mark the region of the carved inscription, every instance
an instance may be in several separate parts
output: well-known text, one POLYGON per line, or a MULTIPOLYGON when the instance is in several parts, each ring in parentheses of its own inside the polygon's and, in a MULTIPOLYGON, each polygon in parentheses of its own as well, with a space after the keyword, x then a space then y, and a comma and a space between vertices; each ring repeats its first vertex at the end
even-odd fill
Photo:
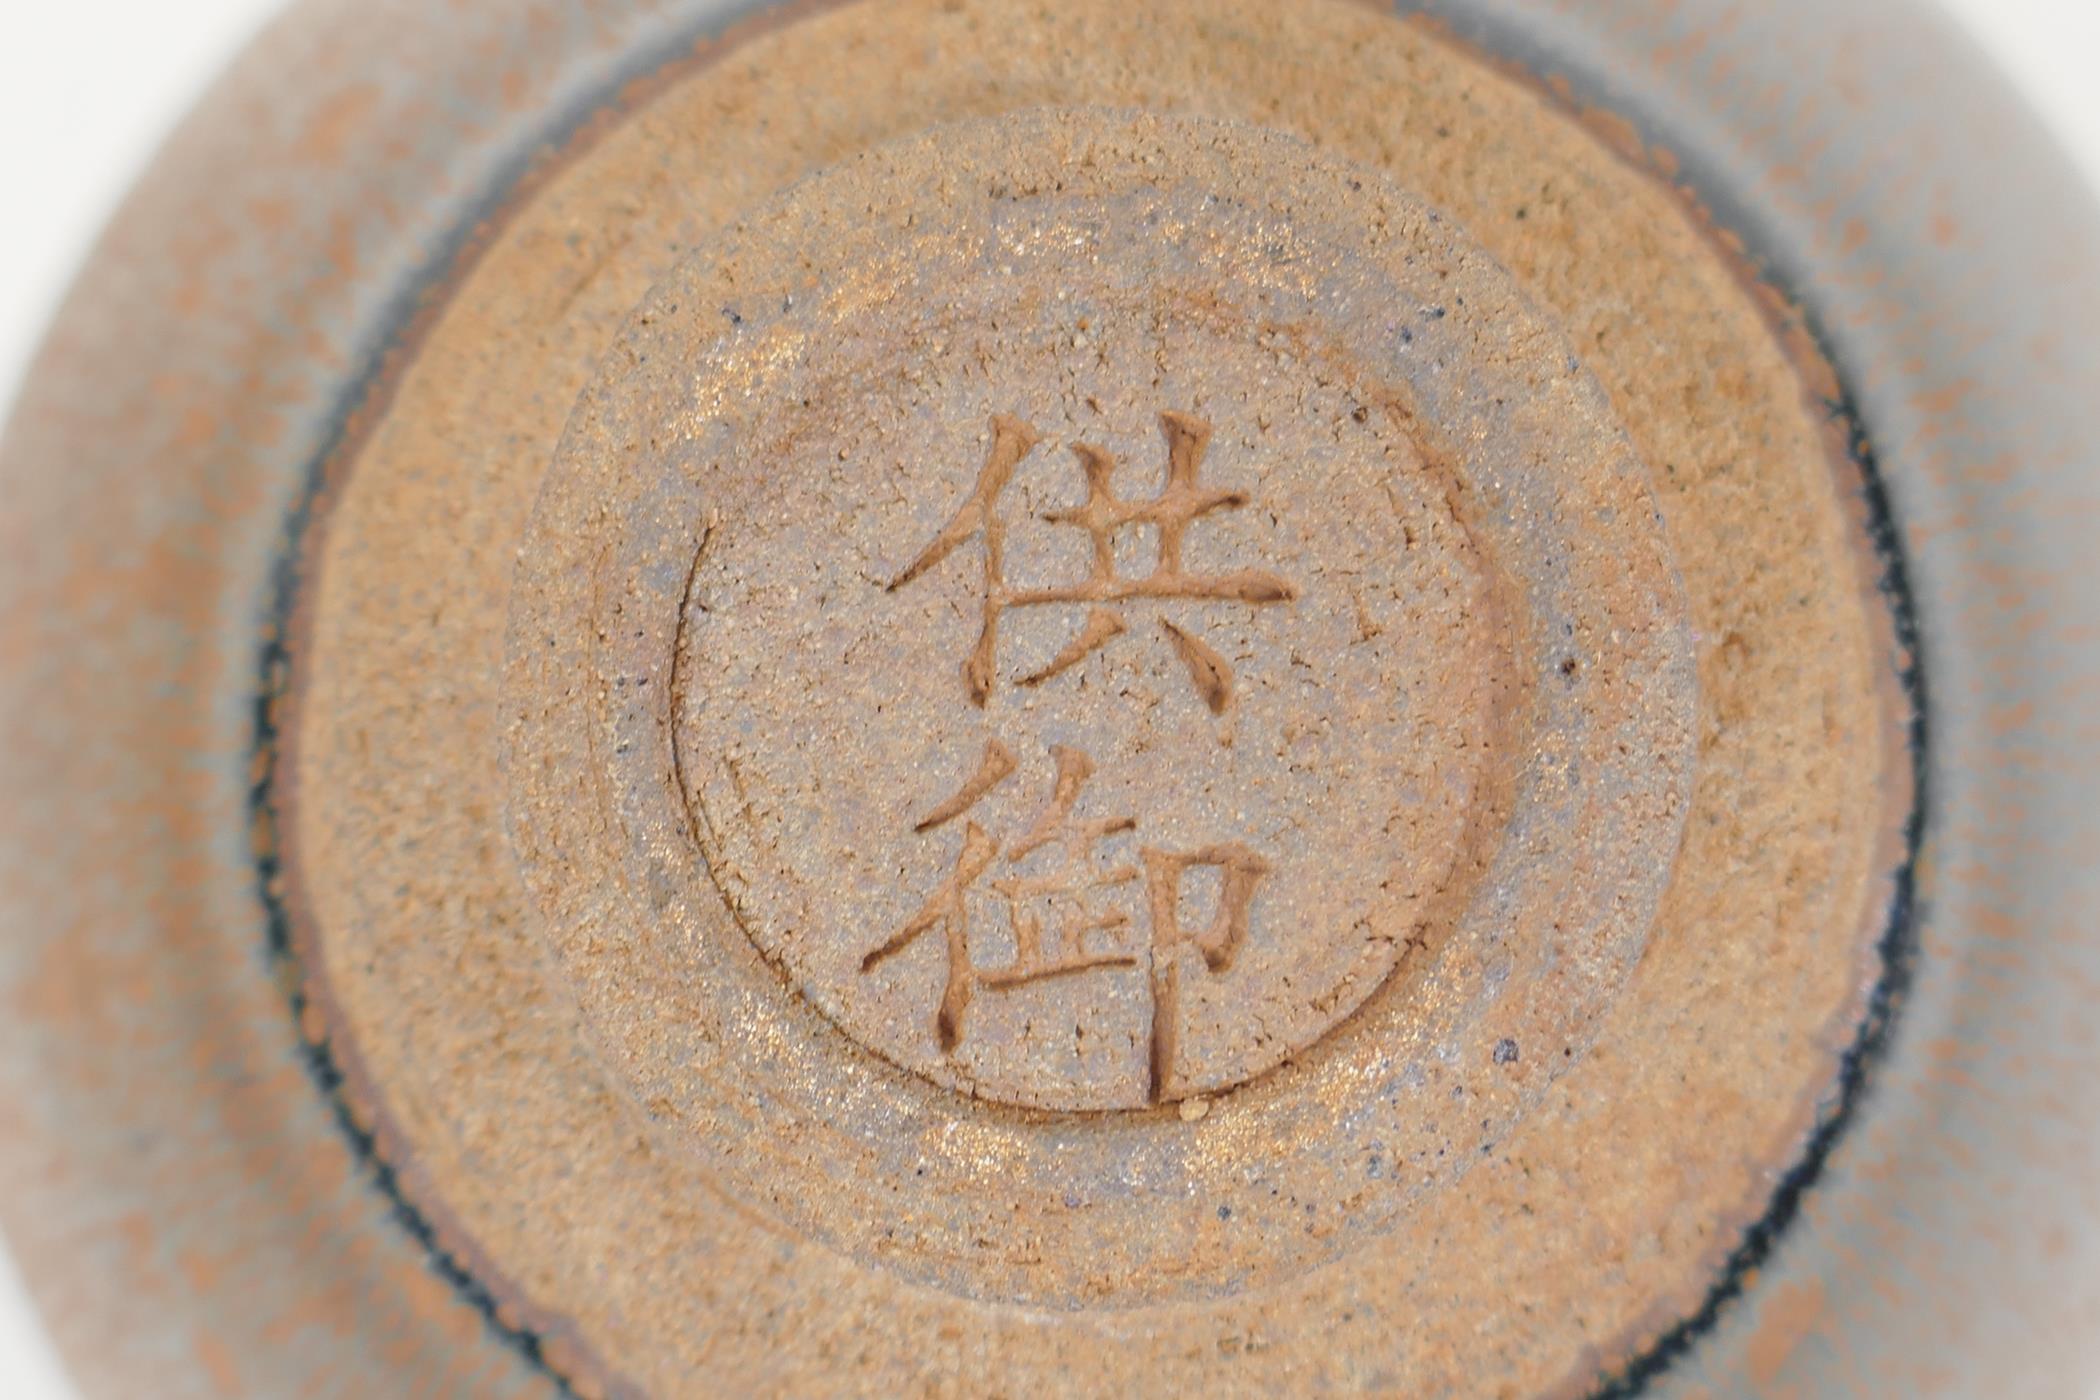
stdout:
MULTIPOLYGON (((953 1051, 965 1036, 965 1014, 978 991, 1000 992, 1059 978, 1141 966, 1139 945, 1132 935, 1138 913, 1147 925, 1143 951, 1154 1009, 1149 1020, 1148 1095, 1154 1102, 1171 1092, 1179 1025, 1180 951, 1192 948, 1212 974, 1227 973, 1248 933, 1251 905, 1269 863, 1242 843, 1226 843, 1186 852, 1139 846, 1134 863, 1107 850, 1110 839, 1135 833, 1138 821, 1129 815, 1082 818, 1075 813, 1095 765, 1077 748, 1053 747, 1055 778, 1049 799, 1022 832, 1003 843, 969 820, 954 864, 916 914, 861 961, 864 974, 933 933, 945 948, 944 992, 934 1014, 934 1032, 943 1052, 953 1051), (976 963, 970 946, 969 899, 977 892, 1000 904, 1013 950, 1010 960, 992 967, 976 963), (1215 908, 1206 927, 1192 931, 1182 925, 1183 877, 1200 868, 1219 874, 1215 908)), ((1011 750, 993 740, 973 775, 915 827, 923 834, 963 814, 1013 774, 1011 750)))
MULTIPOLYGON (((1025 828, 1005 839, 995 837, 966 815, 1017 772, 1020 762, 1008 744, 993 738, 966 779, 913 825, 922 836, 964 818, 954 860, 915 914, 860 962, 864 976, 931 935, 943 949, 946 974, 932 1029, 944 1054, 963 1045, 973 998, 1060 979, 1142 970, 1152 1009, 1145 1023, 1148 1100, 1174 1096, 1184 974, 1227 976, 1249 934, 1255 896, 1271 865, 1240 840, 1223 840, 1188 851, 1137 844, 1138 818, 1129 814, 1082 816, 1079 811, 1095 763, 1077 747, 1051 746, 1054 780, 1048 799, 1025 828), (971 909, 989 899, 1011 950, 1002 961, 980 963, 972 946, 971 909), (1214 888, 1210 916, 1194 928, 1184 925, 1185 887, 1198 872, 1214 888)), ((1189 414, 1160 415, 1168 454, 1164 484, 1150 499, 1126 500, 1115 492, 1116 459, 1098 446, 1074 445, 1085 488, 1080 503, 1042 513, 1045 523, 1084 530, 1090 543, 1087 576, 1055 587, 1016 588, 1005 577, 1006 522, 999 507, 1016 469, 1041 442, 1033 426, 1007 414, 993 417, 991 449, 970 493, 931 542, 888 586, 893 592, 919 578, 974 538, 983 550, 981 626, 962 671, 969 701, 982 708, 994 692, 999 623, 1009 609, 1084 605, 1086 618, 1048 664, 1018 681, 1032 687, 1063 673, 1130 629, 1120 606, 1135 599, 1195 599, 1263 606, 1295 599, 1294 586, 1264 569, 1201 574, 1184 563, 1187 532, 1206 515, 1247 505, 1244 491, 1204 485, 1200 473, 1212 428, 1189 414), (1134 578, 1119 571, 1115 550, 1118 533, 1142 525, 1156 531, 1152 567, 1134 578)), ((1164 637, 1212 714, 1225 713, 1237 684, 1228 660, 1189 628, 1162 619, 1164 637)))
MULTIPOLYGON (((1016 588, 1007 582, 1005 562, 1008 527, 1000 502, 1019 465, 1040 443, 1034 427, 1008 414, 993 417, 991 450, 971 491, 937 535, 888 586, 894 592, 922 576, 971 539, 981 537, 984 552, 979 636, 961 668, 970 702, 984 707, 995 686, 999 622, 1008 609, 1080 605, 1089 608, 1079 631, 1044 667, 1019 679, 1022 686, 1037 686, 1065 672, 1129 629, 1118 606, 1136 599, 1229 601, 1258 607, 1294 600, 1297 589, 1271 572, 1252 568, 1217 575, 1192 572, 1183 561, 1188 530, 1205 515, 1247 505, 1243 491, 1204 485, 1199 477, 1212 432, 1210 424, 1186 414, 1168 411, 1160 419, 1168 450, 1164 486, 1151 498, 1125 500, 1115 490, 1116 457, 1102 449, 1082 442, 1071 447, 1081 469, 1085 494, 1079 505, 1043 513, 1045 523, 1082 529, 1090 539, 1090 569, 1083 579, 1050 587, 1016 588), (1120 574, 1114 550, 1119 533, 1142 525, 1155 531, 1151 570, 1135 577, 1120 574)), ((1163 626, 1212 712, 1222 712, 1230 702, 1234 681, 1227 661, 1195 635, 1169 622, 1163 626)))
MULTIPOLYGON (((975 822, 966 823, 962 846, 953 868, 919 912, 890 939, 863 958, 862 972, 870 971, 929 932, 941 933, 947 960, 945 991, 935 1017, 936 1035, 944 1051, 954 1050, 962 1038, 964 1016, 976 989, 1003 990, 1098 969, 1136 966, 1136 957, 1120 944, 1130 921, 1124 910, 1100 908, 1093 896, 1139 879, 1138 868, 1125 864, 1102 870, 1094 857, 1106 837, 1135 829, 1130 816, 1077 821, 1073 812, 1094 765, 1074 748, 1055 749, 1056 778, 1051 798, 1027 830, 1002 847, 975 822), (985 887, 1003 903, 1015 954, 1009 964, 987 969, 974 964, 969 946, 967 897, 1002 856, 1005 873, 985 887), (1050 847, 1055 857, 1046 866, 1029 858, 1050 847), (1095 938, 1108 940, 1107 948, 1089 948, 1095 938)), ((994 741, 975 777, 920 824, 921 831, 962 813, 1012 773, 1004 746, 994 741)))

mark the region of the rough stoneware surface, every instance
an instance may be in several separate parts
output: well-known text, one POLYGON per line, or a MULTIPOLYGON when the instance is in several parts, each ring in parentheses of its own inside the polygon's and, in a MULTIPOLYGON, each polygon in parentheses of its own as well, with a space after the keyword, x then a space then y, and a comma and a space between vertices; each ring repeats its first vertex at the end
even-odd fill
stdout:
MULTIPOLYGON (((975 1391, 1021 1383, 1032 1356, 1061 1353, 1076 1385, 1132 1375, 1226 1389, 1379 1382, 1407 1390, 1584 1387, 1689 1313, 1792 1157, 1858 1010, 1871 906, 1874 632, 1847 587, 1847 528, 1784 359, 1758 350, 1762 322, 1670 201, 1520 90, 1369 14, 1199 9, 1143 35, 1127 16, 896 8, 888 31, 815 28, 801 62, 734 61, 662 95, 513 210, 393 383, 395 412, 340 461, 298 715, 327 714, 315 692, 400 698, 371 725, 297 738, 342 814, 295 795, 302 880, 332 905, 301 934, 328 967, 306 1025, 351 1064, 418 1217, 394 1214, 316 1094, 265 963, 245 822, 258 606, 308 465, 336 434, 334 390, 527 118, 676 28, 654 9, 453 12, 313 5, 254 54, 141 189, 61 325, 8 439, 5 782, 8 1036, 1 1103, 9 1228, 83 1381, 98 1393, 523 1393, 550 1383, 476 1315, 478 1296, 558 1370, 778 1386, 931 1370, 975 1391), (492 768, 509 560, 561 421, 626 314, 680 256, 793 177, 932 118, 1078 101, 1199 109, 1295 131, 1442 207, 1515 276, 1573 344, 1653 472, 1700 649, 1700 787, 1647 954, 1587 1056, 1420 1221, 1376 1241, 1403 1263, 1351 1284, 1343 1260, 1238 1309, 1129 1310, 1108 1319, 956 1311, 952 1297, 875 1292, 764 1217, 708 1217, 710 1194, 642 1133, 572 1134, 628 1115, 527 924, 462 887, 507 879, 500 784, 419 760, 465 746, 492 768), (1791 895, 1747 910, 1683 894, 1684 874, 1735 864, 1791 895), (328 884, 379 858, 454 872, 453 892, 371 875, 371 917, 328 884), (1853 874, 1794 875, 1836 828, 1861 837, 1853 874), (389 598, 354 581, 421 555, 389 598), (822 72, 820 101, 782 101, 785 77, 822 72), (1747 367, 1717 395, 1707 342, 1747 367)), ((2093 315, 2092 210, 2015 152, 2029 133, 1907 7, 1627 5, 1508 12, 1575 71, 1608 71, 1629 108, 1661 113, 1771 234, 1830 327, 1866 405, 1918 580, 1935 691, 1932 843, 1919 983, 1894 1055, 1770 1270, 1673 1377, 1683 1390, 2060 1393, 2096 1335, 2091 1117, 2077 1112, 2095 1046, 2076 1010, 2093 989, 2086 722, 2094 627, 2079 493, 2091 467, 2093 350, 2068 330, 2093 315)), ((1212 1129, 1274 1072, 1185 1107, 1212 1129)), ((1159 439, 1126 422, 1099 441, 1133 464, 1159 439)), ((1089 665, 1153 641, 1129 627, 1089 665)))
POLYGON ((1492 1149, 1588 1043, 1643 947, 1685 820, 1695 697, 1684 605, 1642 471, 1598 391, 1486 260, 1395 189, 1257 128, 1116 114, 1025 116, 952 128, 846 163, 694 253, 652 292, 572 419, 524 540, 509 624, 507 812, 523 877, 609 1071, 718 1189, 863 1262, 971 1295, 1096 1308, 1249 1291, 1361 1247, 1492 1149), (1093 498, 1226 500, 1106 567, 1056 546, 1077 471, 1025 471, 1018 430, 1084 438, 1173 402, 1161 456, 1217 423, 1179 483, 1162 470, 1112 475, 1093 498), (988 472, 1014 467, 985 501, 1001 544, 920 587, 910 561, 988 472), (959 661, 981 634, 986 576, 1011 590, 981 708, 959 661), (1029 604, 1030 591, 1098 577, 1137 581, 1130 599, 1029 604), (1099 615, 1130 623, 1057 675, 1029 684, 1099 615), (1182 653, 1203 646, 1215 711, 1182 653), (995 1104, 1151 1112, 1015 1114, 995 1104))
MULTIPOLYGON (((1432 38, 1355 7, 1072 9, 1055 32, 1016 12, 921 5, 837 9, 752 41, 608 130, 506 219, 432 322, 316 514, 273 794, 311 1020, 415 1203, 531 1332, 554 1331, 574 1375, 660 1389, 709 1367, 754 1385, 1102 1386, 1134 1373, 1166 1385, 1585 1386, 1700 1304, 1725 1250, 1800 1151, 1877 974, 1887 745, 1866 581, 1824 419, 1760 303, 1671 194, 1536 94, 1432 38), (974 996, 940 1046, 944 970, 922 942, 866 967, 939 889, 915 850, 836 924, 776 917, 794 871, 753 892, 747 872, 770 819, 812 834, 774 842, 806 863, 843 858, 814 824, 881 812, 900 781, 824 764, 838 797, 811 801, 758 716, 735 718, 745 792, 714 751, 695 654, 754 609, 712 591, 758 523, 793 533, 795 517, 751 494, 770 481, 819 520, 770 564, 789 635, 860 609, 948 605, 900 622, 914 647, 878 686, 924 686, 925 717, 965 726, 1145 662, 1142 613, 1071 670, 1027 688, 1087 619, 1010 606, 979 669, 981 541, 926 553, 1001 451, 998 422, 1129 459, 1170 412, 1211 430, 1198 472, 1249 494, 1189 525, 1184 573, 1274 580, 1177 618, 1199 640, 1218 613, 1348 682, 1350 658, 1313 652, 1326 584, 1303 567, 1366 565, 1287 541, 1318 513, 1303 490, 1260 493, 1262 413, 1287 442, 1402 425, 1449 477, 1505 603, 1466 617, 1470 646, 1517 680, 1471 819, 1488 865, 1424 925, 1424 952, 1282 1064, 1188 1108, 1130 1110, 1177 1091, 1124 1078, 1079 1121, 1011 1111, 1088 1088, 1086 1059, 971 1061, 994 998, 1026 998, 1006 1034, 1118 1003, 1111 977, 974 996), (886 151, 932 126, 1044 106, 1177 109, 1274 129, 1234 159, 1116 155, 1097 176, 1013 142, 948 169, 936 135, 915 160, 886 151), (1672 704, 1639 704, 1643 616, 1682 608, 1696 640, 1699 757, 1682 810, 1642 816, 1670 765, 1672 704), (1261 332, 1228 330, 1288 291, 1274 323, 1320 357, 1313 371, 1249 370, 1261 332), (826 421, 906 412, 910 452, 842 441, 826 421), (897 537, 860 580, 793 559, 863 549, 885 523, 897 537), (1102 327, 1075 324, 1125 258, 1146 262, 1102 327), (789 473, 797 465, 867 501, 849 522, 789 473), (1626 591, 1653 547, 1675 575, 1649 603, 1626 591), (1190 217, 1227 168, 1258 197, 1190 217), (825 102, 781 102, 780 75, 821 72, 825 102), (954 303, 963 313, 900 358, 897 338, 954 303), (1179 292, 1175 335, 1125 346, 1179 292), (1500 261, 1544 308, 1516 306, 1486 260, 1500 261), (1233 415, 1232 383, 1262 387, 1252 424, 1233 415), (1070 407, 1035 386, 1085 374, 1070 407), (1645 474, 1662 522, 1625 491, 1645 474)), ((1248 968, 1288 945, 1272 894, 1310 889, 1405 939, 1375 897, 1406 845, 1358 839, 1334 880, 1307 883, 1243 796, 1156 814, 1167 853, 1237 843, 1271 868, 1248 893, 1248 968)), ((1047 777, 1030 735, 961 728, 891 760, 939 805, 997 739, 1047 777)), ((900 742, 881 690, 811 743, 900 742)), ((981 890, 949 969, 1009 966, 981 890)), ((1256 721, 1297 669, 1249 656, 1234 693, 1256 721)), ((1029 451, 1012 468, 1043 514, 1081 499, 1029 451)), ((1151 802, 1173 785, 1100 751, 1095 775, 1151 802)), ((966 860, 974 806, 925 833, 934 862, 966 860)), ((1122 743, 1145 732, 1108 696, 1069 713, 1122 743)), ((1291 764, 1206 759, 1222 782, 1284 781, 1291 764)), ((1074 808, 1074 816, 1139 821, 1120 849, 1142 863, 1146 810, 1074 808)), ((1148 957, 1170 922, 1124 911, 1148 957)), ((771 648, 805 666, 852 641, 771 648)), ((1137 573, 1156 545, 1135 538, 1113 574, 1137 573)), ((1239 964, 1185 984, 1229 996, 1239 964)), ((1118 499, 1151 494, 1119 468, 1118 499)))

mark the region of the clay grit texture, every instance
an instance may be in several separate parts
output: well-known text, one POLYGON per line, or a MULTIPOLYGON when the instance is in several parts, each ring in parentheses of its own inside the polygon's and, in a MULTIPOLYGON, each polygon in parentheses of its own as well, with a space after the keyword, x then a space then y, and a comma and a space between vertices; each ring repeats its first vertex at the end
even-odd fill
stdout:
MULTIPOLYGON (((1351 7, 1190 6, 1169 12, 882 4, 827 11, 733 49, 591 144, 508 218, 430 330, 328 505, 302 643, 293 853, 323 1033, 348 1063, 410 1190, 582 1383, 674 1393, 704 1373, 763 1389, 892 1391, 946 1376, 964 1391, 1090 1389, 1134 1377, 1193 1388, 1578 1389, 1686 1310, 1798 1144, 1858 1013, 1877 903, 1888 722, 1849 512, 1803 380, 1760 306, 1674 198, 1537 95, 1427 34, 1351 7), (837 1047, 953 1098, 936 1136, 911 1118, 876 1152, 841 1141, 737 1142, 751 1119, 695 1122, 641 1091, 616 1036, 663 1029, 662 1006, 629 996, 616 958, 579 963, 519 874, 514 747, 505 773, 519 552, 578 398, 644 298, 797 180, 934 126, 1047 106, 1179 113, 1280 132, 1423 201, 1512 279, 1642 463, 1689 661, 1684 798, 1629 960, 1577 1034, 1495 1036, 1462 1064, 1420 1063, 1423 1081, 1497 1102, 1465 1172, 1364 1232, 1385 1183, 1422 1176, 1403 1145, 1325 1161, 1355 1184, 1280 1225, 1265 1166, 1279 1154, 1242 1116, 1293 1073, 1315 1078, 1357 1013, 1284 1035, 1285 1069, 1242 1059, 1187 1116, 1120 1063, 1098 1083, 1131 1131, 1229 1162, 1185 1263, 1214 1286, 1137 1306, 1084 1278, 1144 1277, 1142 1236, 1081 1251, 1049 1224, 968 1240, 826 1241, 823 1216, 932 1160, 971 1165, 987 1211, 1019 1198, 989 1139, 1002 1132, 1098 1134, 1101 1125, 1005 1117, 938 1076, 939 1034, 921 992, 909 1031, 836 1025, 837 1047), (1063 1270, 1082 1282, 1033 1308, 955 1283, 983 1254, 1011 1276, 1063 1270), (737 1187, 738 1151, 816 1163, 794 1211, 737 1187), (1251 1266, 1279 1240, 1305 1244, 1306 1269, 1251 1266), (875 1174, 825 1187, 826 1168, 857 1159, 875 1174)), ((1059 441, 1118 451, 1125 496, 1150 496, 1170 447, 1158 415, 1196 410, 1130 387, 1096 425, 1077 408, 1059 441)), ((1209 735, 1219 719, 1161 620, 1119 634, 1057 681, 1131 666, 1209 735)), ((1223 394, 1204 404, 1216 478, 1285 513, 1224 447, 1262 414, 1302 427, 1306 397, 1223 394)), ((998 438, 987 412, 928 488, 882 593, 967 494, 998 438)), ((1519 693, 1544 678, 1539 644, 1465 606, 1468 644, 1519 693)), ((974 709, 959 668, 976 633, 960 554, 945 581, 963 614, 940 649, 952 716, 974 709)), ((1305 573, 1249 535, 1191 576, 1264 569, 1303 589, 1305 573)), ((1232 675, 1246 716, 1267 667, 1180 614, 1232 675)), ((1358 1001, 1439 991, 1397 955, 1358 1001)), ((1275 604, 1209 600, 1208 626, 1266 627, 1275 604)), ((903 886, 895 919, 870 917, 862 957, 909 921, 926 882, 903 886)), ((1190 386, 1228 351, 1178 346, 1167 387, 1190 386)), ((1058 774, 1047 754, 1015 779, 1018 824, 1058 774)), ((1050 633, 1004 680, 1054 664, 1063 639, 1050 633)), ((940 733, 960 782, 986 747, 940 733)), ((1433 442, 1426 455, 1464 472, 1478 444, 1433 442)), ((1453 575, 1523 576, 1527 561, 1506 557, 1453 575)), ((1186 830, 1166 854, 1248 836, 1186 830)), ((1626 648, 1594 644, 1581 655, 1613 676, 1626 648)), ((782 1084, 820 1111, 834 1081, 782 1084)), ((824 974, 838 999, 858 975, 851 958, 824 974)), ((1031 1181, 1043 1213, 1086 1211, 1031 1181)), ((1261 944, 1264 889, 1255 886, 1247 945, 1261 944)), ((1575 456, 1568 469, 1602 480, 1607 458, 1575 456)), ((781 995, 826 995, 772 972, 781 995)), ((914 820, 949 792, 930 778, 914 820)), ((1451 509, 1425 496, 1424 534, 1451 509)))
POLYGON ((1348 1251, 1463 1172, 1576 1054, 1640 948, 1685 811, 1693 705, 1689 638, 1644 479, 1601 399, 1508 286, 1405 195, 1280 135, 1216 122, 1123 113, 1053 113, 950 126, 814 178, 659 285, 575 413, 536 509, 512 592, 506 747, 515 853, 610 1066, 705 1170, 841 1250, 973 1297, 1117 1308, 1270 1285, 1348 1251), (1186 404, 1160 417, 1169 470, 1151 498, 1095 443, 1136 400, 1186 404), (947 536, 892 575, 925 496, 966 499, 947 536), (1027 472, 1032 433, 1072 434, 1084 503, 1052 471, 1027 472), (921 818, 912 799, 983 746, 973 776, 921 818), (1523 1042, 1560 1047, 1542 1076, 1510 1075, 1523 1042), (974 534, 977 566, 919 578, 974 534), (940 310, 884 284, 932 273, 940 310), (728 1114, 753 1124, 732 1154, 714 1128, 728 1114), (816 1134, 835 1144, 821 1161, 788 1147, 816 1134), (1232 1112, 1193 1130, 1217 1091, 1232 1112), (1256 210, 1215 191, 1261 187, 1256 210))

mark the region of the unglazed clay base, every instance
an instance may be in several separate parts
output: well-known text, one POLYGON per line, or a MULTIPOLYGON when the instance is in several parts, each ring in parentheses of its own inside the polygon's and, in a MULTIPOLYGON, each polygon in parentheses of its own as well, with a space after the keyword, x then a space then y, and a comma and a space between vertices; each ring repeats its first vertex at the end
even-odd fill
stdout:
POLYGON ((1572 1393, 1607 1383, 1694 1310, 1825 1110, 1868 1007, 1910 793, 1890 622, 1821 360, 1679 197, 1561 105, 1435 33, 1343 3, 1024 6, 875 0, 802 17, 693 65, 569 152, 499 221, 338 456, 301 539, 294 625, 263 792, 304 1027, 415 1216, 503 1326, 581 1393, 1572 1393))

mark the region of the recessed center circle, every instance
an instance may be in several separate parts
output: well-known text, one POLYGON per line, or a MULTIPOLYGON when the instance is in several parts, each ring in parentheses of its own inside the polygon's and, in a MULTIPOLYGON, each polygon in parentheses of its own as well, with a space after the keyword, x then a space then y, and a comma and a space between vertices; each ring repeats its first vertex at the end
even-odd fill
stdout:
POLYGON ((1357 1009, 1429 935, 1430 908, 1464 858, 1496 753, 1507 650, 1488 579, 1441 475, 1361 369, 1275 327, 1274 279, 1206 271, 1200 303, 1170 276, 1131 286, 1118 245, 1152 237, 1157 200, 1070 202, 1006 231, 1018 243, 1084 238, 1102 257, 1032 264, 1064 276, 1018 279, 994 259, 950 269, 943 316, 871 314, 843 344, 813 350, 791 409, 746 442, 769 466, 769 488, 709 529, 683 610, 675 733, 684 789, 713 875, 751 936, 811 1002, 865 1048, 975 1097, 1053 1109, 1125 1109, 1229 1088, 1302 1050, 1357 1009))
POLYGON ((1035 113, 939 130, 825 172, 762 209, 659 281, 575 408, 517 562, 506 673, 512 840, 590 1041, 656 1140, 689 1155, 723 1191, 843 1251, 956 1292, 1050 1303, 1189 1297, 1311 1267, 1371 1237, 1464 1173, 1580 1055, 1640 951, 1682 818, 1694 685, 1686 629, 1643 473, 1600 390, 1488 259, 1405 193, 1260 128, 1094 111, 1035 113), (1220 1191, 1255 1254, 1214 1250, 1220 1191), (1365 1196, 1363 1162, 1410 1162, 1391 1190, 1365 1196))

